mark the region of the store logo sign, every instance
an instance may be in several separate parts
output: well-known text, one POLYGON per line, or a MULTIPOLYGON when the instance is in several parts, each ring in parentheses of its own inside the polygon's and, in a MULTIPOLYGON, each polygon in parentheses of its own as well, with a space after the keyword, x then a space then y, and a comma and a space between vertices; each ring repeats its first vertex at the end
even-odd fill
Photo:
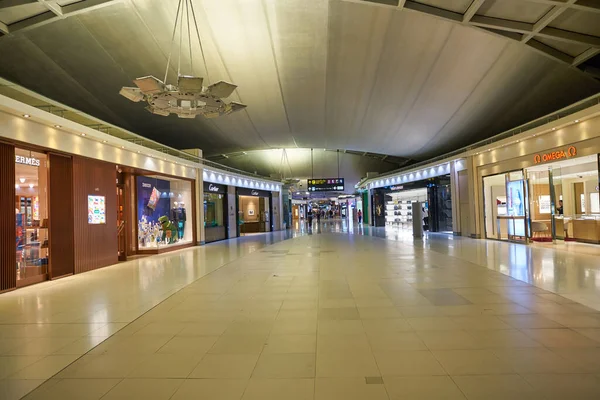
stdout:
POLYGON ((553 161, 570 158, 577 156, 577 150, 575 146, 570 146, 566 151, 562 150, 559 150, 547 153, 539 154, 534 155, 534 163, 539 164, 545 162, 553 161))
POLYGON ((217 192, 219 191, 219 187, 215 186, 212 184, 210 184, 208 188, 209 190, 209 191, 213 192, 217 192))
POLYGON ((142 183, 142 188, 150 188, 153 186, 149 183, 142 183))
POLYGON ((255 190, 252 190, 251 193, 251 195, 256 196, 260 195, 259 194, 259 192, 255 190))
POLYGON ((40 165, 40 160, 36 158, 32 157, 26 157, 18 155, 16 155, 15 158, 15 163, 20 164, 34 166, 39 167, 40 165))

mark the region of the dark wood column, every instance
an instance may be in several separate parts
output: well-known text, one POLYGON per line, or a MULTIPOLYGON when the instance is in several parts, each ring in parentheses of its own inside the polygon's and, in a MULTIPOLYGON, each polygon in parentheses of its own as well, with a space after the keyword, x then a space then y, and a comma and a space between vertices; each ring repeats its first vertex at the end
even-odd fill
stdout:
POLYGON ((49 211, 49 279, 53 279, 74 274, 74 219, 73 196, 73 162, 71 157, 50 153, 49 158, 49 185, 48 189, 49 211))
POLYGON ((0 292, 11 290, 16 287, 16 234, 15 227, 16 223, 15 216, 15 150, 14 146, 0 142, 0 292))

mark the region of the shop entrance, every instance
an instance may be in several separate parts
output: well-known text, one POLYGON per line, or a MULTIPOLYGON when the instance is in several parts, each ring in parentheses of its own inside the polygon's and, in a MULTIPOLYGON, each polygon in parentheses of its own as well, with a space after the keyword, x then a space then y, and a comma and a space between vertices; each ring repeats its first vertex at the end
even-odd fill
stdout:
POLYGON ((531 240, 536 241, 552 241, 557 239, 572 240, 588 243, 600 243, 600 206, 597 156, 593 155, 536 166, 526 169, 529 187, 529 203, 531 222, 531 240))
POLYGON ((484 197, 484 207, 485 237, 489 239, 520 241, 525 241, 527 237, 527 222, 526 213, 528 212, 526 186, 523 171, 520 170, 483 177, 484 197))
POLYGON ((395 192, 392 192, 386 195, 385 222, 387 227, 394 227, 406 230, 412 231, 413 221, 412 203, 417 202, 422 202, 424 210, 423 216, 424 218, 423 224, 428 230, 429 219, 428 215, 427 194, 427 189, 424 188, 419 189, 395 192))
POLYGON ((48 215, 48 167, 47 154, 15 148, 15 202, 16 224, 16 251, 17 287, 20 287, 43 281, 48 279, 49 252, 48 215))
POLYGON ((272 202, 270 192, 260 190, 237 188, 238 197, 237 201, 238 209, 238 236, 243 236, 272 231, 271 216, 272 202))
POLYGON ((205 243, 227 239, 228 226, 227 209, 228 211, 227 192, 227 186, 206 182, 204 182, 204 213, 205 243))

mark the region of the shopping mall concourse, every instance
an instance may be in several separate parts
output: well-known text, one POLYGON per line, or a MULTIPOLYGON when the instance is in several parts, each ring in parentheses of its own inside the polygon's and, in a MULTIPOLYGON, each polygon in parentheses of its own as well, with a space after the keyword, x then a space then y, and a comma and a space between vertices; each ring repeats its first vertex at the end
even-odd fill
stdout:
POLYGON ((600 400, 600 2, 591 0, 0 0, 0 400, 600 400))

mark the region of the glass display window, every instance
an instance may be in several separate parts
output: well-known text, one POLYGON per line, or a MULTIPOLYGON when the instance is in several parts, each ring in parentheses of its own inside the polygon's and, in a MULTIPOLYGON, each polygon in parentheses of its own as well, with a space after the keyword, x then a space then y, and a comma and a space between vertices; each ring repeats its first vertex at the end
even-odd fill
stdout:
POLYGON ((192 186, 190 181, 160 176, 136 176, 136 202, 138 225, 138 250, 149 250, 193 243, 192 186))
POLYGON ((22 149, 15 148, 15 200, 16 228, 15 232, 16 240, 16 258, 17 280, 19 287, 47 279, 49 257, 48 242, 48 164, 46 154, 22 149))
POLYGON ((204 185, 204 216, 205 238, 205 242, 211 242, 226 239, 227 237, 227 186, 205 182, 204 185))

